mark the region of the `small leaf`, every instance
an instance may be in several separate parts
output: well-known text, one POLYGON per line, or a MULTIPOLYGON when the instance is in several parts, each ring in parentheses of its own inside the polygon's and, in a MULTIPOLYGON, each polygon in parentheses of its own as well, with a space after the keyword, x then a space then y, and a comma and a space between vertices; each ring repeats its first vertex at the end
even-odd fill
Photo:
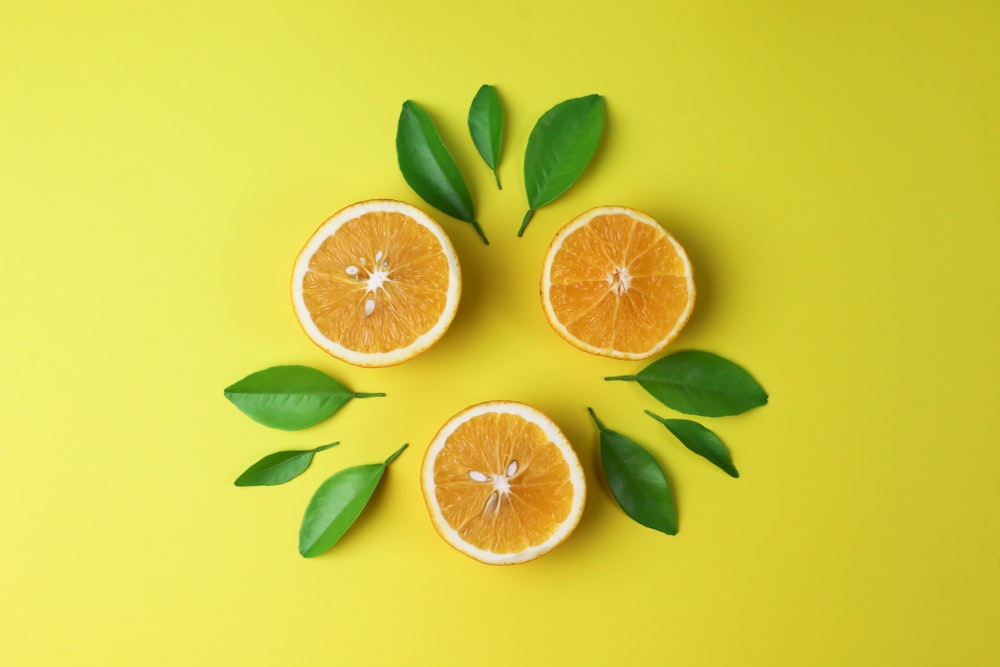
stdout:
POLYGON ((311 450, 289 450, 273 453, 264 457, 244 471, 233 483, 237 486, 267 486, 283 484, 303 473, 310 465, 315 454, 333 447, 340 443, 336 442, 318 447, 311 450))
POLYGON ((502 138, 503 115, 498 96, 494 86, 486 84, 481 87, 473 99, 468 116, 468 124, 471 137, 473 142, 484 161, 493 172, 498 189, 502 189, 497 171, 502 138))
POLYGON ((581 175, 596 151, 603 131, 604 123, 604 97, 595 94, 568 100, 556 105, 541 116, 530 134, 525 154, 524 175, 529 208, 517 233, 520 238, 534 213, 539 208, 550 203, 566 191, 581 175))
POLYGON ((453 217, 471 224, 486 244, 489 243, 476 219, 475 207, 471 195, 457 164, 441 138, 433 122, 425 111, 413 101, 407 101, 403 104, 398 123, 396 141, 398 163, 404 179, 417 194, 432 206, 453 217))
POLYGON ((605 380, 637 380, 641 386, 663 404, 682 413, 712 417, 736 415, 767 403, 768 395, 756 380, 740 366, 724 358, 709 352, 691 350, 678 352, 655 361, 642 370, 637 375, 606 377, 605 380))
POLYGON ((693 452, 705 458, 735 478, 739 478, 739 473, 732 461, 728 448, 714 432, 695 421, 680 419, 666 419, 646 409, 645 413, 662 423, 680 442, 693 452))
POLYGON ((600 451, 605 476, 616 500, 626 514, 640 524, 670 535, 675 535, 678 531, 676 510, 669 484, 660 466, 651 454, 638 444, 621 434, 606 428, 597 417, 593 410, 587 408, 600 432, 600 451))
POLYGON ((316 369, 299 365, 285 365, 272 367, 252 374, 224 389, 224 396, 252 419, 266 426, 284 430, 300 430, 316 424, 331 416, 352 398, 362 398, 385 395, 381 393, 358 393, 350 391, 338 381, 316 369))
POLYGON ((299 534, 299 552, 304 557, 315 557, 325 552, 337 543, 359 516, 369 501, 383 476, 386 469, 409 445, 405 444, 382 463, 355 466, 337 472, 322 483, 310 500, 303 518, 299 534))

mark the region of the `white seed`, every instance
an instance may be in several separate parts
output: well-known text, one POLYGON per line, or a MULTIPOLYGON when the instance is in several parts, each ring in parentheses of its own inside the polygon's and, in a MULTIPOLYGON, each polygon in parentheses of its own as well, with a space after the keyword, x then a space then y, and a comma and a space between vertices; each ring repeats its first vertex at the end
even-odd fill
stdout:
POLYGON ((494 511, 498 508, 499 500, 499 495, 495 490, 490 496, 486 504, 484 509, 484 513, 489 513, 494 511))
POLYGON ((484 482, 488 481, 488 477, 484 473, 477 471, 473 470, 468 473, 469 478, 477 482, 484 482))
POLYGON ((505 472, 506 476, 511 477, 517 472, 518 468, 518 464, 516 460, 512 460, 508 466, 505 472))
POLYGON ((381 261, 383 256, 383 252, 382 251, 378 251, 375 256, 375 262, 377 263, 381 261))
POLYGON ((374 312, 376 303, 374 299, 368 298, 365 303, 365 317, 370 316, 374 312))
POLYGON ((346 268, 346 272, 348 275, 355 276, 359 273, 359 269, 357 266, 351 265, 346 268))

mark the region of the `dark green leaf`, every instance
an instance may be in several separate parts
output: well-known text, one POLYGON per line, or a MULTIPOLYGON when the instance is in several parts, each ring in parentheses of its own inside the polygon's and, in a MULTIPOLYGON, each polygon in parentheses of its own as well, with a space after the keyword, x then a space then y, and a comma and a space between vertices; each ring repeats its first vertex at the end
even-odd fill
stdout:
POLYGON ((266 486, 283 484, 298 476, 308 468, 315 454, 340 444, 336 442, 309 450, 290 450, 273 453, 264 457, 244 471, 233 483, 237 486, 266 486))
POLYGON ((593 411, 587 408, 600 431, 600 451, 605 476, 616 500, 626 514, 640 524, 673 536, 678 530, 676 510, 668 481, 656 460, 643 447, 621 434, 606 428, 593 411))
POLYGON ((498 189, 502 189, 497 171, 501 146, 503 121, 502 110, 495 87, 487 84, 481 87, 473 99, 468 116, 468 124, 471 138, 479 153, 487 165, 493 172, 498 189))
POLYGON ((285 365, 272 367, 252 374, 226 388, 223 394, 245 414, 265 426, 285 430, 299 430, 316 424, 331 416, 352 398, 361 398, 385 395, 380 393, 358 393, 350 391, 338 381, 316 369, 299 365, 285 365))
POLYGON ((663 424, 682 444, 695 453, 707 459, 733 477, 738 479, 739 473, 733 463, 727 447, 714 432, 695 421, 680 419, 667 419, 646 410, 647 414, 663 424))
POLYGON ((691 350, 678 352, 655 361, 636 375, 609 377, 605 380, 634 380, 663 404, 682 413, 714 417, 740 414, 768 402, 768 394, 749 373, 735 363, 709 352, 691 350))
POLYGON ((304 515, 299 534, 299 553, 305 557, 315 557, 325 552, 337 543, 363 511, 383 476, 386 469, 408 445, 405 444, 382 463, 356 466, 339 471, 323 482, 311 498, 304 515))
POLYGON ((596 151, 604 128, 604 100, 602 96, 595 94, 567 100, 550 109, 538 120, 529 137, 525 155, 524 173, 529 209, 518 232, 518 236, 522 235, 534 212, 563 194, 580 176, 596 151))
POLYGON ((398 123, 396 141, 397 158, 403 177, 413 190, 430 205, 455 218, 472 224, 484 242, 489 243, 476 219, 475 207, 470 193, 457 164, 441 138, 433 122, 425 111, 413 101, 405 101, 402 107, 398 123))

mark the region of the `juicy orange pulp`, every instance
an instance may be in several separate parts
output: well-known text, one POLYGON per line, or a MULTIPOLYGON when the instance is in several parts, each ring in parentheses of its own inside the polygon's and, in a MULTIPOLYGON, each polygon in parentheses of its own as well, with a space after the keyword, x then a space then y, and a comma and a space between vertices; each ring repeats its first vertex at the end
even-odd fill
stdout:
POLYGON ((549 250, 542 282, 543 305, 550 323, 558 333, 575 345, 596 354, 621 358, 644 358, 656 353, 675 337, 689 317, 694 298, 694 286, 689 262, 681 246, 651 218, 631 209, 609 207, 588 212, 567 225, 555 238, 549 250))
POLYGON ((457 257, 446 236, 426 214, 399 202, 377 201, 355 205, 356 210, 347 215, 340 213, 319 229, 298 259, 293 285, 293 296, 299 318, 310 337, 335 356, 360 365, 387 365, 408 359, 428 347, 441 336, 454 316, 460 288, 457 257))

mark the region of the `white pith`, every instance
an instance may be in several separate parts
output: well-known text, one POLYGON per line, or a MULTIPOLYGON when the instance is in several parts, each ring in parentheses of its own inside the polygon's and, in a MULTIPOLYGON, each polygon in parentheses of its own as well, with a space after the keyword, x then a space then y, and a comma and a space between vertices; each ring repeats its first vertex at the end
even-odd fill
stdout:
MULTIPOLYGON (((507 401, 497 401, 475 405, 462 411, 451 418, 440 430, 429 445, 424 457, 421 471, 423 492, 433 523, 443 538, 456 549, 484 563, 503 565, 530 561, 546 553, 565 540, 578 524, 584 507, 586 492, 584 474, 577 455, 565 436, 554 422, 535 408, 522 403, 507 401), (517 553, 497 553, 482 549, 465 541, 457 531, 448 524, 441 512, 435 496, 434 463, 448 439, 460 425, 471 418, 488 413, 508 413, 517 415, 539 426, 551 443, 558 447, 568 465, 574 493, 570 510, 566 518, 553 534, 544 542, 517 553)), ((519 472, 515 466, 508 465, 507 475, 497 475, 482 481, 493 485, 498 491, 508 485, 507 477, 512 477, 519 472)), ((497 503, 503 494, 496 490, 490 500, 497 497, 497 503)), ((483 511, 494 511, 497 507, 486 507, 483 511)))
MULTIPOLYGON (((594 354, 620 359, 635 360, 646 359, 656 354, 674 340, 689 318, 693 309, 694 299, 689 300, 687 307, 670 332, 651 349, 639 352, 625 352, 608 347, 603 348, 592 345, 574 336, 557 318, 547 297, 552 286, 551 277, 552 264, 564 242, 573 232, 588 224, 596 217, 604 215, 626 215, 641 224, 649 225, 664 235, 674 247, 684 266, 684 275, 690 295, 694 296, 695 290, 691 264, 682 246, 655 220, 639 211, 625 207, 607 206, 592 209, 582 214, 563 227, 556 235, 547 250, 543 265, 541 283, 542 305, 548 320, 566 340, 581 349, 594 354)), ((616 267, 607 277, 609 289, 619 295, 626 293, 633 281, 627 267, 616 267)))
MULTIPOLYGON (((335 214, 318 228, 300 253, 293 268, 292 287, 293 306, 305 332, 315 343, 335 357, 356 365, 371 367, 389 366, 410 359, 428 348, 442 336, 454 319, 461 294, 461 272, 454 246, 440 225, 424 212, 404 202, 389 200, 370 200, 349 206, 335 214), (387 352, 364 353, 349 349, 326 337, 315 325, 304 302, 302 286, 311 259, 324 241, 348 221, 372 211, 385 211, 402 213, 433 233, 440 243, 448 262, 450 276, 444 309, 434 326, 405 347, 387 352)), ((377 306, 376 293, 389 278, 390 272, 379 266, 379 256, 372 271, 365 270, 366 287, 370 298, 365 301, 366 315, 370 315, 377 306)), ((351 266, 360 271, 362 266, 351 266)))

